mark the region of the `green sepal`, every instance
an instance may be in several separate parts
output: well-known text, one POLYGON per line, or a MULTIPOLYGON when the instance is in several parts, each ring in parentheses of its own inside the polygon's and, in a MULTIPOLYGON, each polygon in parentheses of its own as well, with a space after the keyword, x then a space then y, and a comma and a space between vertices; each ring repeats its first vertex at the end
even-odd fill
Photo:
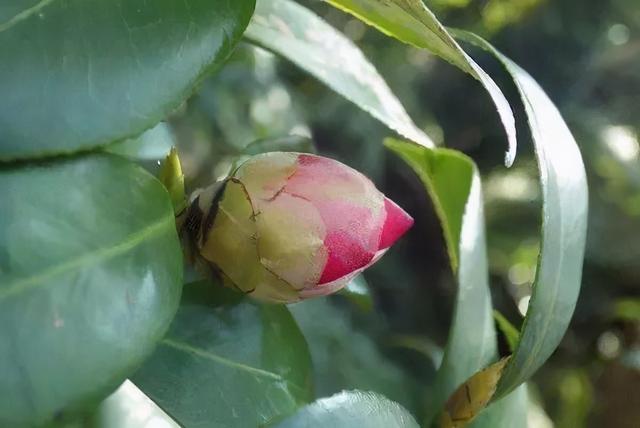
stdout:
POLYGON ((176 215, 180 214, 186 207, 187 203, 185 194, 184 177, 176 147, 173 147, 163 162, 159 175, 159 179, 165 187, 169 193, 176 215))

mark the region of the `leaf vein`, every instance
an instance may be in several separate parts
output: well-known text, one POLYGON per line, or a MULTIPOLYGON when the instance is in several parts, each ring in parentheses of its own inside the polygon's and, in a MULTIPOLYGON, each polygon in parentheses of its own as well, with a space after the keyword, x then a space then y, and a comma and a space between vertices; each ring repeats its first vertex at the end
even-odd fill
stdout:
POLYGON ((247 371, 256 375, 278 381, 283 382, 300 391, 304 391, 304 389, 281 376, 281 375, 234 361, 228 359, 209 351, 198 348, 186 343, 173 339, 165 338, 159 344, 184 352, 189 353, 201 358, 207 359, 214 362, 243 371, 247 371))
POLYGON ((102 248, 66 262, 52 267, 34 275, 20 279, 3 287, 0 291, 0 302, 12 296, 44 285, 49 279, 66 273, 82 266, 86 266, 110 259, 136 247, 150 237, 167 227, 173 225, 173 219, 170 217, 166 217, 142 229, 127 236, 123 242, 108 248, 102 248))
POLYGON ((51 3, 56 0, 41 0, 40 2, 29 8, 28 8, 17 14, 7 21, 1 24, 0 25, 0 32, 6 31, 23 20, 27 19, 33 15, 38 12, 51 3))

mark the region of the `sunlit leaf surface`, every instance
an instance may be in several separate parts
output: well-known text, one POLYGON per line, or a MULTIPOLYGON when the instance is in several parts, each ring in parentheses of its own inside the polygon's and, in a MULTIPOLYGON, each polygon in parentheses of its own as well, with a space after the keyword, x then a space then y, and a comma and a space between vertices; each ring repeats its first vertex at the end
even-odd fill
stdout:
POLYGON ((403 107, 373 66, 356 46, 346 37, 309 10, 291 0, 257 0, 255 13, 245 35, 250 40, 288 59, 364 110, 401 135, 415 142, 430 147, 434 145, 431 141, 412 121, 403 107))
POLYGON ((481 82, 490 95, 496 107, 508 137, 509 148, 505 156, 505 162, 508 167, 514 162, 516 151, 516 137, 515 122, 512 110, 508 102, 494 81, 462 49, 435 16, 425 5, 422 0, 324 0, 336 7, 350 13, 384 33, 401 41, 432 52, 469 74, 481 82))
POLYGON ((100 154, 29 165, 0 166, 0 190, 3 200, 0 206, 0 374, 0 426, 15 427, 40 425, 54 420, 63 420, 85 406, 98 401, 118 386, 151 352, 168 327, 177 307, 182 286, 182 256, 175 226, 175 220, 167 192, 157 180, 142 169, 116 155, 100 154))
POLYGON ((333 396, 321 399, 303 408, 294 415, 273 426, 275 428, 313 428, 320 427, 343 428, 363 427, 372 428, 418 428, 419 426, 411 414, 399 405, 378 394, 358 391, 344 391, 333 396))
POLYGON ((0 150, 0 159, 29 158, 85 150, 137 135, 159 122, 191 94, 195 86, 206 74, 222 64, 240 38, 253 12, 254 0, 210 0, 158 1, 136 0, 121 1, 107 0, 3 0, 0 18, 0 150))

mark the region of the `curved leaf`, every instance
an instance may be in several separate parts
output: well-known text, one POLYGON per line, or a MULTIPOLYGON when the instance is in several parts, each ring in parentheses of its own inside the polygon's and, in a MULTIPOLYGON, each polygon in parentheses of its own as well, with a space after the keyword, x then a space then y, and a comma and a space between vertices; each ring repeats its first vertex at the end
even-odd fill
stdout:
POLYGON ((364 312, 371 312, 374 308, 374 302, 370 287, 363 274, 360 274, 348 283, 339 293, 347 298, 351 303, 355 305, 364 312))
POLYGON ((33 165, 0 166, 0 193, 4 199, 0 207, 0 374, 0 426, 31 426, 62 418, 83 406, 106 395, 126 378, 149 354, 168 326, 177 308, 182 282, 182 257, 170 201, 162 185, 142 169, 119 157, 102 154, 33 165))
POLYGON ((130 381, 126 380, 117 390, 103 401, 95 412, 88 418, 83 421, 82 428, 134 428, 147 427, 151 428, 155 427, 160 428, 179 428, 181 427, 164 412, 150 399, 145 395, 130 381))
POLYGON ((500 400, 490 405, 488 409, 479 415, 470 425, 472 428, 494 428, 498 427, 519 428, 528 428, 528 412, 530 406, 527 389, 527 384, 523 384, 507 396, 500 400))
POLYGON ((533 78, 516 64, 500 53, 487 42, 472 33, 457 31, 456 35, 490 52, 502 62, 514 80, 524 104, 532 135, 539 167, 543 202, 541 248, 532 295, 516 349, 498 384, 494 400, 503 396, 530 378, 549 357, 561 341, 574 311, 580 288, 586 235, 588 204, 588 194, 586 176, 581 156, 575 140, 556 107, 533 78))
POLYGON ((26 3, 22 0, 4 0, 0 28, 0 159, 30 158, 89 149, 133 136, 156 124, 188 97, 201 78, 224 61, 240 38, 252 14, 255 0, 191 0, 177 1, 161 0, 150 2, 143 0, 43 0, 26 3))
POLYGON ((362 427, 373 428, 418 428, 419 426, 410 413, 396 403, 389 400, 381 395, 369 392, 351 391, 345 391, 327 398, 321 399, 303 408, 294 415, 275 425, 274 428, 312 428, 321 427, 344 428, 362 427))
POLYGON ((431 197, 443 228, 453 270, 457 277, 458 288, 452 325, 443 359, 434 384, 430 391, 426 417, 428 424, 435 419, 452 393, 472 374, 487 366, 497 358, 497 346, 488 279, 488 267, 484 229, 484 219, 480 178, 473 161, 461 153, 447 149, 428 149, 388 138, 384 143, 402 158, 418 175, 431 197))
POLYGON ((346 37, 309 10, 291 0, 258 0, 255 13, 245 35, 250 40, 288 59, 364 110, 401 135, 415 142, 433 148, 433 142, 412 121, 401 104, 388 87, 383 79, 358 48, 346 37))
POLYGON ((497 310, 494 310, 493 313, 494 318, 498 326, 504 337, 508 347, 511 352, 515 351, 519 337, 519 330, 505 317, 497 310))
POLYGON ((186 285, 180 308, 169 332, 153 355, 131 379, 139 388, 184 427, 227 427, 231 426, 250 427, 263 425, 272 419, 290 414, 311 399, 311 385, 310 358, 306 343, 295 322, 285 306, 258 304, 217 284, 200 282, 186 285))
POLYGON ((510 167, 515 159, 517 142, 516 137, 515 121, 511 107, 499 88, 487 73, 470 58, 451 36, 435 16, 424 4, 422 0, 324 0, 337 8, 352 14, 363 21, 384 33, 401 41, 417 47, 426 49, 439 56, 475 78, 482 84, 492 98, 508 137, 509 147, 505 157, 505 164, 510 167))

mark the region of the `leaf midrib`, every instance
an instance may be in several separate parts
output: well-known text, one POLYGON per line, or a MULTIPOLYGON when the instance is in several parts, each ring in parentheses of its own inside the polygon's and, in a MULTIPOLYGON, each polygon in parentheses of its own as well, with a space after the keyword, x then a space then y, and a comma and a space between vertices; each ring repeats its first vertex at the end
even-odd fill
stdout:
POLYGON ((15 25, 23 20, 27 19, 34 14, 38 12, 45 7, 56 0, 41 0, 40 2, 31 7, 26 9, 19 13, 13 16, 12 18, 5 22, 0 24, 0 32, 6 31, 11 28, 15 25))
POLYGON ((278 374, 261 369, 231 360, 206 350, 194 346, 184 342, 169 338, 164 338, 160 343, 160 344, 174 349, 179 351, 188 353, 235 369, 248 372, 258 376, 285 383, 302 393, 305 393, 305 389, 278 374))
POLYGON ((1 288, 0 289, 0 303, 8 298, 25 292, 31 289, 43 286, 51 279, 77 269, 111 259, 136 247, 149 238, 157 234, 167 227, 173 226, 173 219, 170 215, 165 217, 153 223, 148 226, 125 237, 123 241, 115 245, 106 248, 102 248, 79 257, 69 260, 64 263, 56 265, 37 274, 20 279, 1 288))

